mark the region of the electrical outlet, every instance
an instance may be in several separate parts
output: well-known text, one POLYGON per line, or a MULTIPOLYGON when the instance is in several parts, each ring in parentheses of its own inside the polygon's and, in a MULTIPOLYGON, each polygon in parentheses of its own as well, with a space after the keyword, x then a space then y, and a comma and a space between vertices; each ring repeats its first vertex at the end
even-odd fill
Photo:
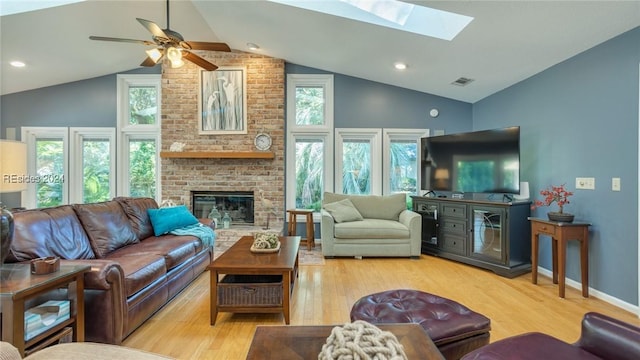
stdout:
POLYGON ((621 191, 621 179, 619 178, 612 178, 612 191, 621 191))
POLYGON ((579 177, 581 178, 576 178, 576 189, 583 189, 594 190, 595 188, 595 178, 591 177, 579 177))

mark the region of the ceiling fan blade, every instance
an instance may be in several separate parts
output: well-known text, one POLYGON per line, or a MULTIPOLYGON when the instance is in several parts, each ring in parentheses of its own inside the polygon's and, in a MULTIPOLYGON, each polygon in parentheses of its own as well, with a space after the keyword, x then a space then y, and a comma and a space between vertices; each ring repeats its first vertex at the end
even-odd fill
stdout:
POLYGON ((185 59, 195 64, 208 71, 213 71, 217 69, 218 67, 197 55, 185 50, 183 50, 183 59, 185 59))
POLYGON ((151 58, 147 56, 145 60, 140 64, 140 66, 147 67, 152 67, 156 65, 157 63, 158 62, 154 62, 151 58))
POLYGON ((139 18, 136 19, 154 36, 154 37, 167 39, 167 40, 171 39, 169 37, 158 25, 151 21, 139 18))
POLYGON ((190 47, 191 49, 196 50, 222 51, 227 52, 231 51, 230 47, 226 43, 214 42, 205 42, 191 41, 186 42, 190 47))
POLYGON ((89 39, 94 40, 107 41, 122 42, 137 43, 147 45, 155 45, 155 43, 151 41, 121 38, 106 37, 98 36, 89 36, 89 39))

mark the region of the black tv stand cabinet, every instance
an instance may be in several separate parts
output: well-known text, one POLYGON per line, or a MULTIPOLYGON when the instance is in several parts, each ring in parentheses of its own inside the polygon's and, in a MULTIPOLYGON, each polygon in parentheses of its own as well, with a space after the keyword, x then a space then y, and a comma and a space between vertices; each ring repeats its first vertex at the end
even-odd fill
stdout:
POLYGON ((413 196, 413 210, 422 215, 422 253, 441 257, 490 270, 501 276, 512 278, 531 271, 531 239, 530 224, 527 218, 530 216, 530 201, 505 202, 431 197, 413 196))

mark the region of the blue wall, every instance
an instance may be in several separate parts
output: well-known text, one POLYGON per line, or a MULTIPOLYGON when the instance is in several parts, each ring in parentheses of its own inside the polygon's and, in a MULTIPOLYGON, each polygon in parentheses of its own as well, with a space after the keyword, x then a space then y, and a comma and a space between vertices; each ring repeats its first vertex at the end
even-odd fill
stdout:
MULTIPOLYGON (((472 127, 472 104, 429 94, 340 74, 332 73, 334 77, 334 128, 412 128, 437 130, 443 130, 447 133, 470 131, 472 127), (438 108, 441 114, 436 118, 431 118, 428 114, 431 108, 438 108)), ((324 71, 299 65, 287 63, 285 67, 285 74, 330 74, 324 71)))
MULTIPOLYGON (((473 104, 473 130, 487 129, 517 124, 521 125, 521 175, 523 181, 529 181, 532 199, 541 199, 537 191, 552 184, 557 185, 565 183, 569 189, 575 190, 575 177, 595 177, 595 190, 577 190, 564 211, 576 214, 576 220, 591 221, 589 261, 590 287, 634 305, 638 305, 638 149, 640 38, 640 28, 636 28, 515 85, 473 104), (621 177, 621 192, 612 192, 611 177, 621 177)), ((578 242, 571 241, 567 257, 567 276, 580 283, 579 251, 578 242)), ((541 266, 551 270, 551 256, 550 241, 541 240, 541 266)), ((546 213, 558 209, 542 207, 534 211, 533 216, 546 217, 546 213)))

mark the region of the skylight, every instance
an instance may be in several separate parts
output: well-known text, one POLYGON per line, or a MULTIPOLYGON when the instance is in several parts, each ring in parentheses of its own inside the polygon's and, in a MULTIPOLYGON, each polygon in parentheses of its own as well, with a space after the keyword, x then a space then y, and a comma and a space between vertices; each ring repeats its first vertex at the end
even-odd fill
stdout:
POLYGON ((64 5, 81 2, 86 0, 0 0, 0 16, 2 16, 20 13, 37 10, 64 5))
POLYGON ((395 0, 342 0, 320 1, 280 0, 267 0, 272 2, 350 19, 363 22, 450 41, 455 38, 474 18, 453 13, 395 0))

